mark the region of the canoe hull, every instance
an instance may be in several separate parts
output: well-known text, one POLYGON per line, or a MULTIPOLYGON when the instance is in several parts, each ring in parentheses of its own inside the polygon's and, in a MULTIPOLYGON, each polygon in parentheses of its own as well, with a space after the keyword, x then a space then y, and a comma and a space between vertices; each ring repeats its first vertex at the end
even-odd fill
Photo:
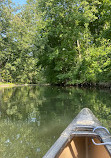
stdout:
POLYGON ((90 109, 86 108, 85 108, 80 111, 80 112, 76 117, 63 132, 56 142, 54 144, 49 150, 43 158, 84 158, 102 158, 102 154, 104 158, 111 158, 111 145, 101 146, 95 146, 92 142, 92 138, 94 138, 96 142, 111 142, 111 138, 109 134, 105 131, 100 129, 95 132, 93 132, 93 129, 101 125, 101 124, 98 120, 93 114, 90 109), (107 156, 105 157, 104 156, 105 154, 107 156), (105 138, 107 139, 104 139, 105 138), (70 155, 67 155, 68 154, 70 155))

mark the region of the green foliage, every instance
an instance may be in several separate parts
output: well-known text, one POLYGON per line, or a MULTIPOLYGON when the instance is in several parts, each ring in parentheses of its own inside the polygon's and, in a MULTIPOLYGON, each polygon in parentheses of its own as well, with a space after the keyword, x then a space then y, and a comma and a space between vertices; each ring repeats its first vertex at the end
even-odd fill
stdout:
POLYGON ((42 32, 41 41, 43 41, 45 33, 45 41, 43 49, 39 53, 40 64, 45 68, 45 76, 47 77, 47 81, 53 84, 71 84, 89 82, 110 81, 111 66, 110 63, 110 40, 108 41, 110 35, 106 37, 106 33, 109 31, 110 33, 110 21, 107 17, 110 17, 110 11, 111 3, 108 1, 89 1, 85 0, 81 1, 73 1, 69 0, 59 1, 54 0, 50 1, 43 1, 45 0, 39 2, 39 9, 42 13, 42 17, 45 23, 45 27, 42 32), (104 43, 104 38, 107 39, 104 43))
POLYGON ((16 11, 17 7, 15 9, 11 2, 4 0, 2 3, 1 17, 2 21, 1 34, 1 42, 0 59, 0 63, 2 80, 7 82, 22 83, 37 83, 42 81, 42 77, 41 68, 40 66, 37 67, 38 60, 36 56, 36 58, 34 58, 34 53, 38 51, 36 49, 34 46, 35 35, 37 35, 37 25, 38 21, 36 21, 37 17, 39 20, 39 16, 37 16, 35 8, 35 6, 32 2, 27 3, 27 5, 20 9, 16 11))
POLYGON ((42 80, 46 77, 46 82, 53 84, 71 84, 88 82, 110 82, 111 78, 111 65, 110 61, 111 39, 111 2, 108 0, 90 0, 92 1, 86 0, 46 0, 40 0, 36 1, 32 0, 28 0, 26 5, 20 8, 15 7, 10 0, 3 0, 1 2, 1 36, 0 40, 1 44, 0 51, 0 69, 2 80, 9 82, 32 83, 37 83, 42 80))
POLYGON ((102 82, 110 82, 111 78, 111 48, 110 43, 105 41, 106 42, 102 43, 102 46, 98 47, 90 47, 85 53, 83 58, 81 62, 81 64, 78 69, 76 76, 78 80, 81 79, 83 83, 84 82, 88 82, 91 83, 91 82, 95 83, 102 82))

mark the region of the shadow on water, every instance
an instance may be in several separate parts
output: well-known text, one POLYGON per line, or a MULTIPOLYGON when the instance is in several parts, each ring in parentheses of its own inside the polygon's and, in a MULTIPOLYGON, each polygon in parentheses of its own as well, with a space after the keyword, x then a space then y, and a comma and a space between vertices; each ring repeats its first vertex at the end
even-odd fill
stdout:
POLYGON ((103 126, 107 127, 111 131, 111 95, 110 91, 103 90, 87 89, 69 88, 65 88, 45 86, 41 87, 37 86, 28 86, 24 87, 21 87, 1 89, 0 92, 0 131, 1 135, 0 142, 1 140, 0 147, 0 157, 5 158, 41 158, 55 141, 59 136, 60 134, 67 126, 79 112, 82 108, 87 107, 91 109, 98 119, 102 122, 103 126))

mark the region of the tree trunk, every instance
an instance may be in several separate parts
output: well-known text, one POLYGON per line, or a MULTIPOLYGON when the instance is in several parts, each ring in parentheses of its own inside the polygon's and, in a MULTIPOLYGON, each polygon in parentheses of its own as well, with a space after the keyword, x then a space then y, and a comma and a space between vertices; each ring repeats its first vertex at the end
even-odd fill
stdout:
POLYGON ((81 58, 80 45, 79 40, 77 40, 77 44, 79 55, 79 59, 81 59, 81 58))
POLYGON ((0 82, 2 82, 1 72, 1 68, 0 71, 0 82))

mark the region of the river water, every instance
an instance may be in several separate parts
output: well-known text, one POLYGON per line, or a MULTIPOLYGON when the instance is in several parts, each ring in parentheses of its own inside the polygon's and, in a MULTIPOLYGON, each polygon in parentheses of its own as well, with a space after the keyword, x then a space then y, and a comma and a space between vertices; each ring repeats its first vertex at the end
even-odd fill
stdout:
POLYGON ((81 89, 72 87, 68 88, 53 87, 49 86, 23 86, 25 87, 1 88, 0 91, 0 158, 42 158, 43 156, 60 135, 60 134, 67 126, 79 112, 84 107, 90 108, 97 118, 101 121, 103 126, 107 127, 111 131, 111 91, 107 90, 85 89, 81 89))

